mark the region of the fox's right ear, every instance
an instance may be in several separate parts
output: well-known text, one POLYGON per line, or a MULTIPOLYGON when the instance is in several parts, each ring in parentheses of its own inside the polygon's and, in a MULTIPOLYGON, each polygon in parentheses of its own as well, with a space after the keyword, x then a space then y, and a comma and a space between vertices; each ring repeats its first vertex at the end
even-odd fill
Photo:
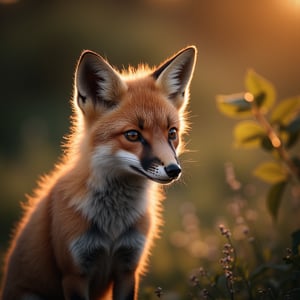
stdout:
POLYGON ((127 89, 126 85, 119 75, 101 56, 94 52, 87 50, 81 54, 75 72, 75 96, 77 99, 78 106, 80 107, 84 114, 94 111, 96 107, 100 105, 101 108, 106 109, 112 108, 117 104, 121 94, 127 89))
POLYGON ((152 75, 156 80, 157 84, 166 95, 173 105, 178 109, 184 107, 187 103, 189 96, 189 87, 193 74, 195 66, 196 60, 197 50, 195 46, 190 46, 184 49, 183 49, 166 61, 155 70, 152 75))

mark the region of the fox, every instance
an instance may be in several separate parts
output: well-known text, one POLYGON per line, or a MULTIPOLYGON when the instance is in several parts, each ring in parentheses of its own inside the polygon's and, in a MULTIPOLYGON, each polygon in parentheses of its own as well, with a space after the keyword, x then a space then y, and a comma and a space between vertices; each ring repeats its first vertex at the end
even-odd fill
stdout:
POLYGON ((1 300, 95 300, 102 299, 125 300, 137 300, 140 277, 145 274, 153 242, 158 237, 162 220, 161 216, 164 187, 180 178, 182 172, 178 157, 184 150, 183 135, 188 131, 187 116, 187 106, 190 96, 189 90, 196 63, 197 50, 196 46, 188 46, 175 54, 156 67, 150 67, 146 64, 120 71, 99 54, 90 50, 84 50, 80 56, 75 69, 73 89, 70 132, 64 145, 63 152, 52 172, 40 179, 37 188, 29 198, 22 217, 15 229, 5 261, 1 300))

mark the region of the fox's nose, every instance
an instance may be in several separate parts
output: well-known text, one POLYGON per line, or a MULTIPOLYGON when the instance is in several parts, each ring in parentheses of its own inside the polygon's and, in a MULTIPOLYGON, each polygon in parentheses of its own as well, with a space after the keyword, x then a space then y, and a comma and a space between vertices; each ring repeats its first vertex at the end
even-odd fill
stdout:
POLYGON ((165 170, 168 176, 173 179, 177 178, 181 172, 181 169, 179 165, 175 164, 171 164, 166 167, 165 166, 165 170))

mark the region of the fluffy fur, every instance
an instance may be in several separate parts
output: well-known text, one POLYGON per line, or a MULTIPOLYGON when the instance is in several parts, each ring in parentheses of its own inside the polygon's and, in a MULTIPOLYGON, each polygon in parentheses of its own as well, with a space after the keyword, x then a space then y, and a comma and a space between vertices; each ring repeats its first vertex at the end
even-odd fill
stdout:
POLYGON ((179 178, 181 170, 178 160, 178 156, 182 149, 181 137, 186 128, 184 114, 189 96, 188 90, 194 68, 196 57, 196 48, 191 46, 182 50, 155 69, 144 67, 125 73, 119 73, 114 69, 99 55, 90 51, 83 51, 76 68, 75 75, 73 106, 73 124, 66 148, 65 155, 52 173, 41 181, 37 190, 15 232, 7 257, 2 292, 2 300, 36 300, 57 299, 78 300, 99 299, 130 300, 137 299, 139 278, 145 267, 153 240, 157 235, 160 224, 160 204, 163 197, 160 188, 160 184, 168 184, 179 178))

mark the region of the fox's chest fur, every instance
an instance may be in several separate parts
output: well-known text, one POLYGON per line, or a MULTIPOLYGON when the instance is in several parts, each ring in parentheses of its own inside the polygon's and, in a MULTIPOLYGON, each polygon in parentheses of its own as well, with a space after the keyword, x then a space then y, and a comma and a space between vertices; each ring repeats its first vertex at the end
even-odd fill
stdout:
MULTIPOLYGON (((100 256, 107 266, 112 264, 106 262, 110 262, 118 256, 127 255, 127 259, 132 256, 131 260, 136 259, 136 264, 144 247, 147 232, 138 229, 138 223, 143 222, 143 219, 147 219, 147 213, 148 201, 152 201, 147 196, 147 183, 142 183, 138 184, 125 179, 114 179, 107 181, 103 188, 90 191, 86 199, 81 200, 81 204, 78 208, 84 217, 88 219, 89 223, 88 229, 82 234, 74 239, 70 244, 69 249, 76 263, 84 270, 90 269, 100 256)), ((106 270, 106 272, 112 272, 112 270, 106 270)), ((150 224, 147 225, 148 232, 150 224)), ((113 265, 110 269, 114 269, 113 265)))
POLYGON ((125 178, 119 179, 112 179, 106 182, 103 188, 100 187, 97 189, 89 191, 85 199, 80 201, 80 204, 78 208, 86 218, 97 226, 103 232, 110 235, 113 240, 121 234, 123 230, 134 225, 139 218, 144 214, 147 208, 148 197, 147 193, 149 184, 145 183, 146 182, 138 183, 132 182, 137 179, 129 180, 125 178))

